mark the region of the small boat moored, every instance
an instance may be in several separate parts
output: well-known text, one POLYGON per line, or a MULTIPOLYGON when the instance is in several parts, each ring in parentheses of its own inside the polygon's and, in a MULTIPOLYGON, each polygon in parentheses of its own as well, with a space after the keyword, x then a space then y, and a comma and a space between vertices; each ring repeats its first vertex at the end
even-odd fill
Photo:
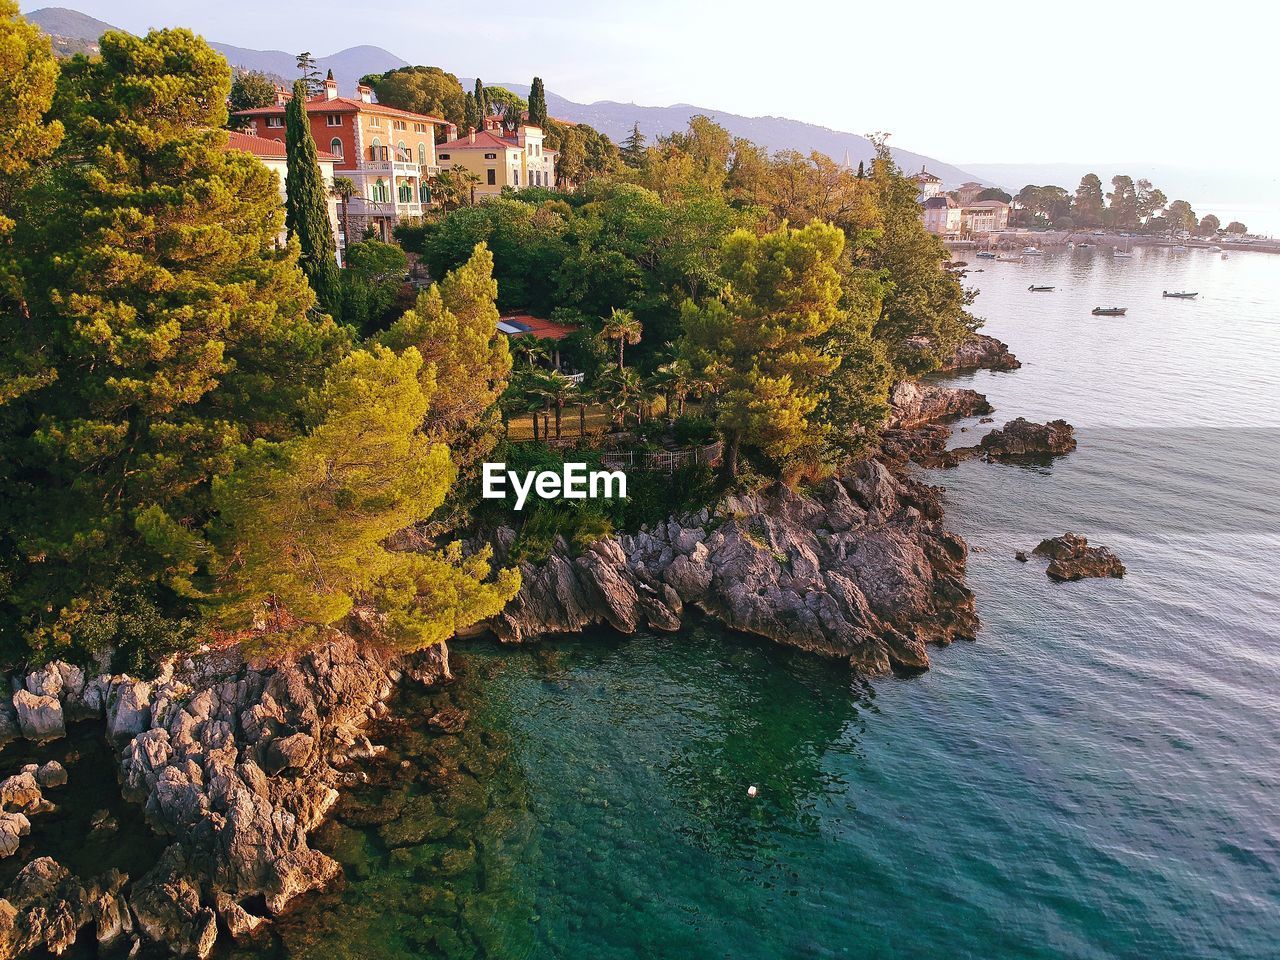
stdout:
POLYGON ((976 253, 976 257, 984 259, 996 259, 998 255, 993 252, 989 251, 981 251, 976 253))
POLYGON ((1022 253, 1025 256, 1041 256, 1043 252, 1033 245, 1025 247, 1022 253))
POLYGON ((1165 298, 1186 299, 1193 299, 1198 296, 1198 292, 1175 292, 1163 291, 1161 295, 1165 298))
POLYGON ((1046 285, 1032 285, 1027 289, 1032 292, 1049 292, 1054 291, 1055 287, 1046 285))
POLYGON ((1022 256, 1001 255, 996 257, 997 261, 1004 262, 1022 262, 1022 256))
POLYGON ((1097 316, 1124 316, 1128 308, 1120 307, 1095 307, 1092 311, 1092 315, 1097 316))

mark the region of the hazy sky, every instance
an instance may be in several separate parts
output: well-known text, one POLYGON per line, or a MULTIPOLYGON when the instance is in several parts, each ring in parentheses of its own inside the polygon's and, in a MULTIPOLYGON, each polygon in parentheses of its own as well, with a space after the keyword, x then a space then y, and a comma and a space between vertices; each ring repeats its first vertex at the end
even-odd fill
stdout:
POLYGON ((1075 0, 1069 3, 839 2, 832 0, 646 0, 640 3, 540 0, 426 2, 422 0, 311 0, 295 3, 236 0, 22 0, 23 11, 61 3, 138 33, 151 26, 187 25, 212 39, 248 47, 328 54, 359 43, 381 46, 408 60, 495 82, 543 77, 549 89, 578 101, 608 99, 658 105, 685 102, 751 115, 780 115, 854 132, 891 130, 893 144, 953 162, 1095 161, 1118 158, 1269 171, 1280 152, 1280 127, 1274 122, 1275 18, 1262 3, 1219 0, 1208 3, 1075 0))

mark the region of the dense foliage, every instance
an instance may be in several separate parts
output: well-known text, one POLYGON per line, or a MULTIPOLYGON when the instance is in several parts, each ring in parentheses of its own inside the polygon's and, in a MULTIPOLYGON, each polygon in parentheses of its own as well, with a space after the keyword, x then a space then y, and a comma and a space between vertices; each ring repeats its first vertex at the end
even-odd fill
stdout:
POLYGON ((457 547, 401 554, 387 548, 388 537, 423 519, 444 500, 454 476, 450 431, 431 427, 438 393, 417 349, 362 348, 320 308, 300 266, 298 241, 276 249, 282 222, 277 178, 249 154, 226 149, 226 100, 232 77, 224 59, 185 29, 104 36, 99 57, 71 59, 58 71, 47 46, 7 5, 0 9, 0 53, 25 77, 11 86, 0 83, 3 285, 0 294, 0 632, 5 657, 115 647, 129 664, 147 663, 219 628, 258 638, 274 649, 361 606, 375 613, 390 644, 415 648, 496 611, 517 589, 512 573, 490 579, 484 554, 463 560, 457 547))

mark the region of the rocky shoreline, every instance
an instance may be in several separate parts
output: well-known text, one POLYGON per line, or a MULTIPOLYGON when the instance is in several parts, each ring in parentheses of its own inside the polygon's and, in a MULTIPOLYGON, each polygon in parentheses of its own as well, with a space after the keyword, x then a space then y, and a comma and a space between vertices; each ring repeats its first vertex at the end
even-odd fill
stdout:
MULTIPOLYGON (((244 662, 235 650, 212 651, 178 665, 165 663, 153 679, 97 673, 59 661, 12 679, 12 697, 0 697, 0 744, 18 736, 38 741, 64 736, 68 722, 97 719, 116 752, 122 794, 145 811, 146 823, 169 843, 147 871, 133 878, 115 869, 84 879, 46 855, 24 865, 0 900, 0 960, 42 950, 57 955, 87 935, 101 956, 135 956, 144 944, 162 944, 177 956, 209 957, 220 938, 252 941, 301 894, 327 886, 342 874, 339 864, 307 842, 337 804, 340 790, 368 780, 360 765, 381 753, 362 731, 387 713, 386 701, 404 677, 430 686, 452 678, 443 643, 407 662, 394 660, 369 640, 336 633, 292 662, 262 666, 244 662)), ((501 641, 512 642, 604 624, 622 632, 678 630, 694 610, 738 630, 844 662, 866 677, 929 668, 928 645, 975 638, 979 625, 973 594, 964 583, 967 545, 943 527, 941 491, 910 476, 908 461, 946 447, 947 419, 991 412, 985 397, 975 391, 907 383, 894 390, 895 415, 880 451, 801 493, 782 486, 730 496, 716 505, 638 533, 605 538, 576 553, 561 541, 543 564, 524 564, 521 594, 489 625, 501 641)), ((58 770, 36 765, 0 783, 0 858, 20 852, 33 816, 48 808, 42 790, 57 787, 58 770)), ((1018 363, 999 340, 979 338, 958 353, 955 368, 1017 369, 1018 363)), ((516 535, 505 527, 492 538, 497 560, 503 561, 516 535)), ((1026 446, 1027 429, 1012 421, 1003 433, 1026 446)), ((992 459, 1005 447, 983 440, 992 459)))

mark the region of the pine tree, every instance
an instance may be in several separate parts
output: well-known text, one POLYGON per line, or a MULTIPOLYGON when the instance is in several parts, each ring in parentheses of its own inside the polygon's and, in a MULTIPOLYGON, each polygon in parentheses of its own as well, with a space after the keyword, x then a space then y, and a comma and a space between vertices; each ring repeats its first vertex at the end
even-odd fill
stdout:
POLYGON ((118 645, 155 653, 182 645, 196 616, 193 601, 174 588, 182 573, 138 535, 135 523, 153 505, 181 529, 197 528, 210 514, 210 478, 231 468, 243 442, 291 436, 306 417, 314 384, 347 340, 329 319, 310 316, 314 298, 292 252, 274 249, 280 221, 277 178, 249 154, 224 149, 230 71, 225 60, 187 30, 163 30, 143 38, 109 32, 101 41, 101 56, 65 62, 54 102, 66 141, 20 203, 13 233, 29 316, 0 311, 0 342, 4 348, 24 337, 52 372, 45 382, 0 412, 0 634, 37 647, 118 645))
POLYGON ((492 275, 494 259, 484 243, 476 245, 470 259, 418 296, 417 304, 380 337, 381 342, 397 351, 414 346, 426 360, 424 371, 437 385, 423 423, 427 436, 450 445, 459 464, 469 466, 492 449, 490 429, 495 413, 494 405, 504 389, 513 364, 505 335, 498 333, 497 284, 492 275))
POLYGON ((639 168, 643 164, 646 148, 646 139, 640 129, 638 122, 633 125, 633 130, 622 143, 620 153, 623 160, 628 166, 639 168))
MULTIPOLYGON (((250 449, 234 472, 213 486, 218 519, 210 533, 218 591, 206 604, 212 615, 229 628, 265 627, 268 633, 308 637, 299 625, 331 625, 361 604, 384 616, 386 639, 400 649, 416 649, 452 636, 456 630, 498 613, 519 589, 519 573, 509 569, 490 582, 487 550, 465 560, 457 543, 432 553, 396 552, 384 546, 390 536, 429 516, 442 503, 455 475, 448 448, 426 437, 418 430, 437 387, 415 348, 399 354, 375 345, 371 351, 355 351, 334 367, 318 399, 325 417, 304 436, 279 444, 260 442, 250 449)), ((160 517, 149 516, 144 523, 157 539, 183 548, 183 542, 160 517)), ((188 544, 180 553, 192 559, 201 553, 188 544)))
POLYGON ((705 377, 716 386, 719 426, 725 438, 724 470, 730 478, 737 476, 741 449, 750 447, 777 462, 801 448, 822 441, 826 427, 814 414, 824 398, 823 380, 838 367, 838 358, 823 350, 825 336, 841 318, 839 304, 842 294, 838 268, 846 239, 840 229, 816 221, 798 231, 785 227, 761 237, 743 229, 733 233, 724 244, 722 273, 727 285, 722 296, 699 306, 687 300, 681 311, 685 330, 677 349, 697 376, 705 377))
POLYGON ((305 103, 305 82, 295 81, 294 96, 286 107, 286 146, 288 175, 286 181, 286 225, 290 238, 297 238, 301 250, 300 263, 317 297, 320 307, 338 320, 341 308, 341 288, 333 228, 330 218, 327 192, 319 166, 317 150, 311 131, 305 103))
POLYGON ((547 127, 548 113, 543 82, 540 77, 533 77, 528 102, 528 123, 545 131, 547 127))
POLYGON ((313 96, 321 92, 322 88, 318 69, 315 59, 309 51, 297 55, 296 62, 304 87, 307 96, 313 96))
POLYGON ((465 127, 469 130, 480 130, 483 126, 480 111, 473 93, 467 91, 464 101, 464 109, 465 127))

